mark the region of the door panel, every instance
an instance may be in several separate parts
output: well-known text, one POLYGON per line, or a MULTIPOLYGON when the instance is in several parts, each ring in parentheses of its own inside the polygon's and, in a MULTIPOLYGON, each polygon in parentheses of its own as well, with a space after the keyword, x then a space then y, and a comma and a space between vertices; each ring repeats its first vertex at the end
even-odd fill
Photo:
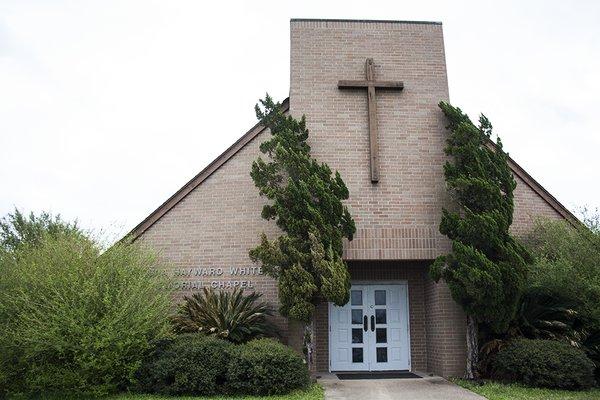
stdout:
POLYGON ((408 335, 406 291, 406 285, 371 285, 370 290, 375 313, 386 314, 385 322, 381 317, 375 324, 375 357, 371 359, 370 366, 370 370, 374 371, 379 370, 396 370, 409 369, 408 335))
POLYGON ((339 307, 330 304, 329 308, 330 316, 330 363, 332 371, 354 371, 401 370, 410 369, 410 354, 408 332, 407 284, 375 285, 352 285, 350 300, 346 305, 339 307))
POLYGON ((368 344, 368 337, 365 331, 365 317, 368 318, 365 303, 367 289, 365 286, 357 285, 352 287, 351 292, 351 299, 346 305, 339 307, 330 304, 330 343, 336 343, 331 348, 330 354, 331 360, 331 366, 335 365, 337 370, 352 371, 363 371, 369 369, 368 344))

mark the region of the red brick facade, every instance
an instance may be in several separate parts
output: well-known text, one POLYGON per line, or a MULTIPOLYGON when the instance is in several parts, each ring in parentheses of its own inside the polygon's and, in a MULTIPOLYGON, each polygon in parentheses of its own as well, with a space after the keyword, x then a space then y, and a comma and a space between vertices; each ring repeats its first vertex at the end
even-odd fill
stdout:
MULTIPOLYGON (((427 277, 427 266, 435 257, 448 251, 449 243, 438 231, 441 209, 450 206, 443 175, 445 134, 443 117, 436 103, 449 99, 441 23, 292 20, 291 25, 291 80, 289 110, 294 116, 307 115, 313 155, 340 172, 350 190, 348 205, 357 223, 357 237, 344 248, 353 280, 385 281, 408 280, 412 369, 446 376, 463 374, 465 361, 465 316, 454 302, 446 286, 434 283, 427 277), (405 89, 401 92, 377 93, 380 153, 380 182, 374 185, 370 180, 366 90, 338 90, 337 81, 341 79, 364 79, 365 58, 374 58, 376 79, 404 81, 405 89)), ((180 273, 184 295, 201 286, 249 286, 263 293, 268 301, 277 304, 276 282, 262 275, 233 273, 238 268, 252 266, 247 251, 257 244, 260 233, 277 234, 276 226, 259 218, 262 203, 249 175, 252 161, 259 155, 258 145, 269 133, 256 126, 137 227, 133 233, 140 241, 153 247, 180 273)), ((525 233, 537 215, 571 219, 569 212, 511 160, 518 185, 515 194, 515 215, 513 228, 516 233, 525 233)), ((327 303, 318 306, 315 318, 316 369, 328 370, 328 318, 327 303)), ((296 347, 301 346, 302 336, 296 325, 279 316, 278 321, 288 342, 296 347)))

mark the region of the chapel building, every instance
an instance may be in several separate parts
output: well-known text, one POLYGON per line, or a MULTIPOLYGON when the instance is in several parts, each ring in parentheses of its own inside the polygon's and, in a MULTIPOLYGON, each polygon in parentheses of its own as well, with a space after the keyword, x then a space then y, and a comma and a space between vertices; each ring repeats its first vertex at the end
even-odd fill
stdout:
MULTIPOLYGON (((283 109, 295 117, 306 115, 312 155, 340 172, 351 194, 347 204, 358 228, 354 240, 345 244, 344 253, 352 279, 351 300, 344 308, 322 302, 316 309, 314 371, 360 371, 405 370, 434 373, 445 377, 464 374, 466 355, 466 318, 444 283, 434 283, 428 276, 428 267, 436 257, 449 252, 450 242, 438 230, 442 208, 451 206, 443 174, 447 133, 439 101, 450 101, 441 22, 292 19, 291 24, 291 77, 289 98, 282 102, 283 109)), ((274 238, 278 233, 275 223, 260 218, 264 198, 260 198, 249 174, 253 161, 260 155, 259 144, 269 138, 269 132, 257 124, 131 231, 134 238, 155 248, 174 268, 180 298, 206 287, 225 289, 236 287, 258 291, 277 309, 277 286, 248 257, 248 251, 257 245, 262 231, 274 238)), ((576 221, 575 217, 512 159, 508 161, 517 181, 513 233, 526 234, 537 216, 576 221)), ((286 342, 299 350, 303 336, 298 324, 276 316, 286 342)))

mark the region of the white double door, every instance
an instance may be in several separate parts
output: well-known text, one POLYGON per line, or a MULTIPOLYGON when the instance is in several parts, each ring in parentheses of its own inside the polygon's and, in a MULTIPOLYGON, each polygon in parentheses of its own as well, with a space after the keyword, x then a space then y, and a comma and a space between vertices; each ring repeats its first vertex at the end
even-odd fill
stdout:
POLYGON ((377 284, 352 284, 350 300, 346 305, 339 307, 330 303, 329 308, 330 338, 330 371, 363 371, 410 370, 410 359, 408 311, 408 292, 406 283, 381 285, 377 284))

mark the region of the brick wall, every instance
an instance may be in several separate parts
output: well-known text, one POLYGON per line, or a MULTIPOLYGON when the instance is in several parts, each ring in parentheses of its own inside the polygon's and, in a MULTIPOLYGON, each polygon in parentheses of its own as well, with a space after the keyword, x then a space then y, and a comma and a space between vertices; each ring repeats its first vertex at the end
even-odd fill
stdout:
MULTIPOLYGON (((449 250, 449 241, 438 232, 442 206, 450 206, 443 175, 444 153, 446 134, 442 113, 437 106, 439 100, 449 100, 442 29, 440 24, 298 20, 291 22, 291 74, 290 111, 294 116, 306 115, 314 155, 338 169, 348 185, 351 194, 348 204, 357 224, 357 232, 354 240, 345 246, 344 257, 348 260, 431 260, 449 250), (337 83, 339 79, 358 80, 365 78, 365 58, 374 58, 376 80, 403 80, 405 89, 401 93, 379 91, 377 96, 380 154, 380 182, 374 185, 370 182, 367 99, 365 90, 338 90, 337 83)), ((427 335, 416 335, 426 343, 424 352, 416 348, 415 368, 421 366, 444 376, 463 374, 465 364, 465 317, 459 306, 453 302, 447 286, 423 278, 425 312, 420 317, 427 335)), ((527 232, 536 215, 561 216, 517 176, 516 205, 514 231, 520 234, 527 232)), ((407 274, 402 263, 395 263, 396 275, 407 274)), ((320 309, 319 325, 324 329, 326 310, 320 309)), ((414 308, 411 301, 411 321, 423 311, 414 308)), ((323 367, 327 360, 319 356, 319 367, 323 367)), ((321 346, 318 351, 321 356, 327 349, 321 346)))
POLYGON ((437 105, 440 100, 449 100, 441 24, 431 24, 312 21, 291 21, 291 72, 290 113, 296 116, 306 114, 313 153, 319 159, 338 169, 352 193, 348 203, 357 224, 357 236, 345 249, 345 259, 431 259, 447 248, 447 243, 437 230, 442 206, 447 200, 442 169, 444 161, 444 121, 437 105), (365 89, 339 90, 336 85, 340 79, 356 80, 365 79, 365 58, 374 58, 376 79, 404 81, 403 92, 377 91, 377 100, 379 127, 378 134, 380 153, 380 181, 375 186, 370 182, 367 95, 365 89))
POLYGON ((536 219, 542 217, 556 219, 563 219, 563 217, 526 184, 522 179, 516 176, 517 187, 514 193, 514 202, 515 208, 513 216, 513 225, 511 226, 512 232, 518 235, 524 235, 531 229, 536 219))
MULTIPOLYGON (((252 163, 259 154, 258 145, 270 135, 266 130, 244 147, 146 231, 142 235, 139 240, 157 250, 173 269, 207 267, 224 268, 223 274, 197 277, 177 277, 177 281, 195 282, 199 285, 210 285, 214 281, 220 282, 250 280, 254 289, 264 294, 264 299, 272 304, 276 310, 278 306, 276 281, 264 275, 235 276, 229 273, 229 268, 255 266, 249 258, 248 251, 259 243, 259 235, 264 232, 273 236, 277 231, 275 224, 264 221, 260 216, 263 202, 249 175, 252 163)), ((287 337, 287 320, 278 317, 277 322, 287 337)), ((194 292, 196 288, 178 291, 178 299, 194 292)))
POLYGON ((443 283, 436 283, 427 277, 425 284, 425 301, 426 309, 425 322, 427 334, 427 370, 441 376, 460 376, 464 375, 466 364, 466 317, 460 307, 453 300, 447 286, 443 283))
MULTIPOLYGON (((445 285, 432 283, 425 274, 426 263, 449 250, 449 242, 437 231, 442 207, 449 204, 443 176, 445 125, 437 103, 448 98, 442 27, 436 24, 301 21, 291 21, 291 71, 290 110, 296 116, 306 114, 311 132, 310 143, 315 156, 340 171, 350 190, 349 207, 356 220, 358 229, 355 240, 345 245, 344 256, 350 261, 352 277, 356 279, 409 279, 412 362, 414 369, 433 371, 441 375, 460 375, 464 372, 465 342, 465 318, 459 307, 453 302, 445 285), (380 154, 380 182, 374 186, 370 181, 366 90, 337 90, 337 81, 341 79, 363 79, 366 57, 375 58, 375 79, 404 81, 404 92, 378 93, 378 107, 380 154)), ((277 291, 275 281, 265 276, 242 277, 229 275, 228 268, 252 266, 247 251, 257 244, 260 233, 276 234, 275 225, 260 219, 261 201, 249 175, 251 163, 259 155, 258 144, 268 137, 264 131, 246 145, 142 234, 140 240, 158 250, 173 268, 222 267, 223 275, 186 278, 182 280, 206 284, 247 279, 277 308, 277 291)), ((517 179, 515 222, 513 228, 516 233, 525 233, 537 214, 561 218, 550 206, 521 179, 517 179)), ((317 368, 326 369, 328 362, 327 327, 327 304, 320 304, 316 313, 317 368)), ((302 341, 300 327, 278 317, 277 321, 284 333, 284 339, 299 349, 302 341)), ((178 298, 193 291, 183 290, 178 293, 178 298)))
MULTIPOLYGON (((449 250, 449 242, 438 231, 442 207, 448 204, 443 173, 445 135, 443 116, 437 105, 439 100, 449 100, 442 30, 442 25, 433 24, 312 21, 291 21, 291 72, 290 113, 295 116, 306 115, 314 154, 339 170, 351 193, 348 204, 358 226, 354 240, 346 245, 344 255, 347 260, 431 260, 449 250), (375 185, 370 182, 367 97, 365 90, 338 90, 337 83, 339 79, 359 80, 365 78, 365 58, 374 58, 376 79, 404 81, 403 92, 377 92, 380 181, 375 185)), ((455 340, 464 328, 464 317, 455 313, 457 307, 450 299, 445 285, 433 285, 425 275, 426 267, 408 262, 351 263, 353 278, 404 279, 409 278, 412 368, 418 370, 434 370, 442 375, 451 370, 446 367, 454 353, 464 351, 464 340, 455 340), (455 332, 447 330, 456 325, 455 332)), ((328 365, 327 325, 327 308, 324 304, 319 310, 318 330, 317 367, 323 369, 328 365)))

